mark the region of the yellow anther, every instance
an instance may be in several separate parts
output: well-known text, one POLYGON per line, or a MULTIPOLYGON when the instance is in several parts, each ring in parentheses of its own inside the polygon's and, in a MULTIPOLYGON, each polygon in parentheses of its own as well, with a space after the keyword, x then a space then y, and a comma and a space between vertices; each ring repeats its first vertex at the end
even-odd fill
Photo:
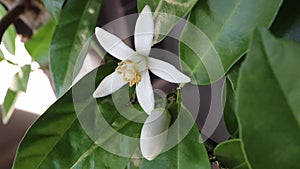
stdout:
POLYGON ((118 63, 118 67, 116 68, 116 72, 123 75, 124 81, 129 82, 129 86, 131 87, 136 84, 137 86, 141 80, 141 76, 138 71, 136 67, 136 64, 130 60, 126 60, 118 63))

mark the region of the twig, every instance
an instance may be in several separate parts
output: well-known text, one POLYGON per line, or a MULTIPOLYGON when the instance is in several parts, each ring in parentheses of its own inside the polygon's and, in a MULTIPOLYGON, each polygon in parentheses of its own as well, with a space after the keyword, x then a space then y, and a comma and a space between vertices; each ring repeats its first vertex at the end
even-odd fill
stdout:
POLYGON ((15 7, 10 11, 8 11, 6 15, 0 20, 0 41, 2 41, 2 38, 4 33, 11 23, 12 24, 25 10, 25 6, 24 4, 20 4, 15 7))

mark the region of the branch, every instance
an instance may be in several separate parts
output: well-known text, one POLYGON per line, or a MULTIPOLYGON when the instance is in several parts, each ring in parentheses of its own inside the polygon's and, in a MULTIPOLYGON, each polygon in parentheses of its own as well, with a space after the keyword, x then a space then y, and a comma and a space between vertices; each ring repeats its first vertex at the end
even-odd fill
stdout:
POLYGON ((2 38, 4 33, 9 26, 11 24, 18 18, 20 14, 22 14, 25 10, 25 6, 24 4, 20 4, 15 7, 10 11, 8 11, 6 15, 0 20, 0 40, 2 43, 2 38))

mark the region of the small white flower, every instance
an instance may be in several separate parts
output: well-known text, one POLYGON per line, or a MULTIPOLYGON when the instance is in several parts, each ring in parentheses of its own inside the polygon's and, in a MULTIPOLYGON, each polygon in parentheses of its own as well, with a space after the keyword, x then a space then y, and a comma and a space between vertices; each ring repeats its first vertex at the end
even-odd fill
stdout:
POLYGON ((159 155, 163 148, 167 139, 169 125, 171 120, 171 116, 168 112, 161 108, 157 109, 154 109, 150 115, 149 115, 144 124, 142 128, 140 139, 140 148, 143 156, 148 160, 152 160, 157 156, 159 155))
POLYGON ((173 83, 185 83, 190 82, 190 78, 179 71, 172 65, 166 62, 154 58, 148 57, 151 49, 154 32, 154 25, 151 10, 149 6, 145 6, 137 20, 135 28, 134 39, 136 51, 135 51, 122 42, 122 40, 101 28, 96 28, 95 31, 96 36, 102 47, 111 55, 122 61, 118 63, 116 71, 104 78, 93 94, 93 97, 97 98, 106 96, 121 88, 125 84, 129 83, 130 86, 136 85, 136 92, 139 103, 145 112, 150 115, 152 110, 154 109, 154 97, 149 74, 149 70, 156 75, 161 78, 173 83))

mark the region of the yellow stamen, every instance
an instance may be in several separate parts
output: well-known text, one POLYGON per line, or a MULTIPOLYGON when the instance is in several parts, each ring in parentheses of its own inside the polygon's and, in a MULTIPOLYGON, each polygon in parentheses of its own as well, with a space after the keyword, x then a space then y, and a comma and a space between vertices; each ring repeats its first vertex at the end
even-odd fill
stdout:
POLYGON ((124 79, 124 81, 129 82, 129 86, 131 87, 136 84, 137 86, 141 80, 141 76, 138 71, 136 67, 136 64, 130 60, 126 60, 118 63, 118 67, 115 69, 117 73, 122 74, 124 79))

